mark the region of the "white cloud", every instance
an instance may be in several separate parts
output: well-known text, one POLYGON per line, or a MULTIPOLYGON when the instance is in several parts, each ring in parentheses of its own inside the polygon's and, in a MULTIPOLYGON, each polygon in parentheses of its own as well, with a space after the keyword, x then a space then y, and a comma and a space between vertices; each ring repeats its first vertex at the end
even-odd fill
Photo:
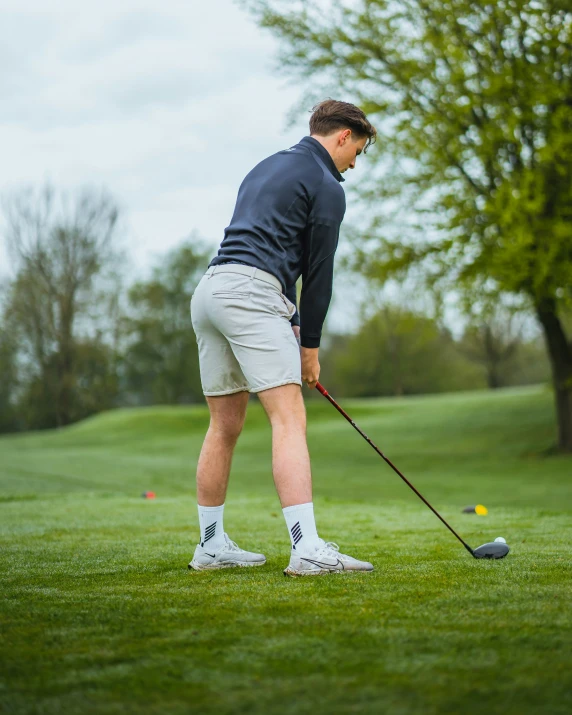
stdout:
MULTIPOLYGON (((263 158, 298 141, 307 131, 308 114, 293 129, 285 130, 286 114, 300 94, 273 71, 278 44, 230 0, 206 3, 195 0, 135 0, 84 2, 61 0, 2 0, 2 21, 0 25, 0 192, 50 180, 59 187, 72 190, 81 185, 105 186, 124 208, 129 229, 128 244, 137 271, 146 270, 160 253, 174 246, 195 229, 212 244, 214 254, 232 214, 239 185, 246 173, 263 158)), ((0 242, 0 266, 7 264, 7 255, 0 242)))
POLYGON ((0 191, 42 182, 48 178, 65 189, 84 184, 105 185, 127 210, 135 262, 142 269, 158 251, 176 244, 193 229, 218 243, 230 219, 238 186, 245 173, 265 156, 297 141, 305 132, 305 126, 284 133, 285 114, 298 95, 271 71, 277 46, 232 0, 219 0, 210 4, 169 0, 162 3, 128 0, 118 4, 109 0, 85 3, 37 0, 4 0, 0 40, 0 191))

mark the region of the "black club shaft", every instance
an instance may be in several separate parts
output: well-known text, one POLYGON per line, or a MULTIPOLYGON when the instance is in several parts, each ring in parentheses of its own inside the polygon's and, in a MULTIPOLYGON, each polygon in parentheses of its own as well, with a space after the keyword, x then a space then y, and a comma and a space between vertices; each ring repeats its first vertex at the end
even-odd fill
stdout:
POLYGON ((427 500, 411 483, 401 472, 383 453, 341 407, 322 385, 318 381, 316 388, 342 415, 370 445, 410 488, 429 508, 462 544, 473 557, 474 555, 473 550, 432 506, 427 500))

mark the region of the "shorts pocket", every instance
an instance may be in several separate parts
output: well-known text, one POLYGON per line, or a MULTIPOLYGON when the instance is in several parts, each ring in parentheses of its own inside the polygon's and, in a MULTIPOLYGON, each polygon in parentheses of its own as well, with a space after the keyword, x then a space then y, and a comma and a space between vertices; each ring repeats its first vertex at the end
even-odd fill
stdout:
POLYGON ((295 304, 293 303, 287 298, 283 295, 282 294, 282 298, 288 309, 291 317, 293 316, 297 309, 295 304))
POLYGON ((288 301, 281 293, 279 299, 273 304, 273 308, 278 315, 287 319, 290 320, 295 311, 295 306, 288 301))
POLYGON ((218 291, 212 293, 212 297, 217 297, 230 299, 235 298, 241 298, 245 299, 249 298, 251 294, 247 292, 229 291, 218 291))
POLYGON ((284 303, 288 316, 289 320, 295 314, 296 310, 296 306, 287 298, 282 294, 281 293, 281 298, 283 303, 284 303))

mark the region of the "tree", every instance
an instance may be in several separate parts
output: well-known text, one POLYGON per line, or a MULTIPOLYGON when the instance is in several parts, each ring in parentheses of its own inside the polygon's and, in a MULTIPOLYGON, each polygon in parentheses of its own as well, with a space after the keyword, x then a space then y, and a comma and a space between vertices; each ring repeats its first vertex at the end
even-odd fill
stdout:
POLYGON ((516 353, 513 361, 509 364, 507 373, 504 379, 507 386, 545 383, 549 385, 550 379, 550 367, 542 337, 539 335, 534 338, 521 342, 516 353))
MULTIPOLYGON (((17 394, 19 383, 18 354, 18 326, 10 323, 6 319, 4 305, 0 313, 0 433, 19 430, 19 422, 16 408, 17 394)), ((3 284, 0 294, 4 303, 9 290, 9 285, 3 284)))
POLYGON ((501 332, 497 331, 491 323, 483 323, 479 325, 471 326, 465 330, 462 342, 464 351, 468 358, 477 363, 483 365, 486 371, 488 388, 494 389, 506 386, 502 374, 507 365, 515 356, 520 344, 520 336, 507 336, 501 332))
POLYGON ((463 334, 459 343, 460 351, 470 360, 485 369, 488 387, 492 389, 514 385, 534 384, 550 381, 550 368, 540 334, 526 340, 521 330, 513 327, 512 315, 501 318, 497 315, 484 321, 468 325, 463 334))
POLYGON ((131 394, 131 400, 139 404, 160 403, 167 404, 188 403, 202 400, 197 347, 190 316, 190 301, 193 293, 208 264, 209 253, 197 236, 193 237, 166 255, 160 265, 154 268, 150 281, 137 282, 128 293, 131 314, 126 324, 126 331, 129 337, 129 345, 123 356, 121 369, 125 382, 124 388, 131 394))
MULTIPOLYGON (((331 378, 330 385, 342 395, 365 396, 391 395, 395 396, 479 388, 484 385, 482 373, 460 354, 450 333, 439 326, 435 320, 395 306, 386 305, 372 316, 365 320, 356 334, 346 339, 343 349, 326 353, 324 360, 331 378)), ((334 348, 340 342, 340 337, 332 343, 334 348)))
POLYGON ((527 300, 542 328, 552 368, 560 449, 572 452, 572 347, 561 317, 572 298, 572 13, 569 0, 405 0, 317 1, 251 0, 247 3, 262 24, 283 40, 281 57, 284 70, 310 80, 315 92, 334 91, 359 104, 378 123, 377 166, 361 193, 375 217, 356 245, 355 267, 381 282, 419 269, 431 284, 445 290, 454 286, 467 303, 509 294, 527 300))
POLYGON ((114 272, 120 258, 114 242, 119 212, 113 200, 103 192, 99 193, 85 189, 72 196, 56 192, 52 187, 46 186, 38 191, 24 190, 5 198, 3 204, 7 227, 6 232, 7 245, 16 270, 16 276, 11 285, 4 317, 7 324, 18 327, 20 338, 19 352, 25 386, 24 400, 28 427, 63 426, 92 412, 79 401, 78 373, 81 353, 85 351, 85 333, 93 322, 94 304, 100 312, 106 313, 105 301, 97 287, 97 278, 114 272))
POLYGON ((486 313, 475 316, 465 329, 460 342, 461 351, 472 361, 483 366, 486 372, 488 387, 492 389, 500 388, 509 384, 509 372, 523 343, 523 324, 518 322, 518 313, 506 306, 498 305, 489 309, 486 313))

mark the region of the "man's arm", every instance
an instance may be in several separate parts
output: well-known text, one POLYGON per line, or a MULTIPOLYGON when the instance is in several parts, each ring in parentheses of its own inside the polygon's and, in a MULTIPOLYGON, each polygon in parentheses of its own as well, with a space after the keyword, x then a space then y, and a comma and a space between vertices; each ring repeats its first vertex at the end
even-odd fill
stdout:
POLYGON ((338 242, 339 231, 345 210, 345 197, 341 186, 329 183, 320 189, 315 197, 307 228, 304 261, 302 275, 303 282, 300 303, 301 329, 301 345, 305 348, 319 348, 322 328, 331 299, 333 278, 334 257, 338 242))
POLYGON ((313 390, 319 378, 320 368, 318 357, 322 328, 331 299, 333 278, 334 256, 337 247, 340 227, 345 211, 345 197, 341 187, 330 184, 323 187, 315 197, 307 228, 304 261, 302 276, 303 282, 300 303, 301 325, 300 331, 302 380, 313 390))

